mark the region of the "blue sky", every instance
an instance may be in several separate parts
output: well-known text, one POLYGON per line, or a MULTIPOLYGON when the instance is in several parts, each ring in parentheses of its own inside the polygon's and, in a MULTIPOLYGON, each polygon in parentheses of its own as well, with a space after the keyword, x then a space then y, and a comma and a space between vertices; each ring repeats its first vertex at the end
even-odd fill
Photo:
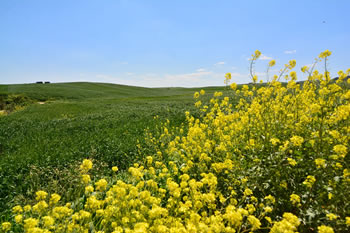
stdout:
MULTIPOLYGON (((17 0, 0 0, 0 83, 29 83, 37 81, 66 82, 83 81, 115 83, 150 87, 173 86, 200 86, 223 85, 225 72, 231 72, 235 83, 246 83, 250 81, 248 76, 249 56, 258 48, 263 54, 265 59, 259 60, 256 69, 259 78, 265 79, 266 65, 271 57, 276 59, 275 73, 290 59, 297 59, 297 71, 303 65, 311 64, 317 55, 326 49, 333 52, 328 66, 334 77, 338 70, 350 68, 350 22, 349 17, 350 1, 319 0, 289 1, 269 1, 179 0, 175 1, 153 0, 58 0, 54 1, 40 0, 23 1, 17 0)), ((300 75, 299 79, 306 78, 300 75)))

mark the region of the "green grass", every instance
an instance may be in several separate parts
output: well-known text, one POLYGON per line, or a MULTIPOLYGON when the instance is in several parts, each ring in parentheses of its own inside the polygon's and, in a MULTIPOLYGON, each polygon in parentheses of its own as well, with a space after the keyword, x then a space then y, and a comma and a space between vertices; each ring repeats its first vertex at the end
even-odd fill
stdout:
MULTIPOLYGON (((159 123, 153 119, 157 114, 161 122, 168 118, 175 127, 185 121, 184 110, 196 111, 193 105, 193 93, 202 88, 147 88, 99 83, 59 83, 57 84, 36 84, 0 85, 0 94, 23 94, 36 102, 41 101, 47 101, 43 105, 33 104, 20 111, 15 112, 0 118, 0 215, 6 215, 6 210, 20 200, 32 198, 33 192, 41 188, 59 192, 64 195, 74 190, 74 184, 67 182, 66 176, 71 175, 68 168, 86 158, 92 158, 101 163, 101 175, 108 173, 111 166, 116 165, 122 170, 148 153, 153 152, 145 145, 144 130, 148 128, 153 131, 159 123), (58 185, 50 185, 54 180, 58 181, 58 185), (137 147, 138 142, 141 146, 142 154, 137 147)), ((209 93, 225 89, 224 87, 209 87, 204 89, 209 93)))

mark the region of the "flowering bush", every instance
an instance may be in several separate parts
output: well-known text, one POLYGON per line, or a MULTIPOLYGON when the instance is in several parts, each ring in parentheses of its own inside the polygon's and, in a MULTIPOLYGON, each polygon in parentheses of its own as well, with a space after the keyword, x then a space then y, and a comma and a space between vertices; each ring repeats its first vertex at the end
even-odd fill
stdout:
MULTIPOLYGON (((49 195, 43 191, 37 191, 37 205, 17 206, 13 208, 13 221, 2 223, 2 231, 49 232, 229 232, 337 232, 350 231, 350 174, 349 159, 350 119, 350 93, 348 86, 350 81, 345 79, 349 72, 339 72, 339 78, 336 82, 332 81, 327 71, 323 74, 303 66, 302 71, 309 74, 308 80, 302 84, 296 82, 295 61, 290 61, 279 75, 263 86, 257 86, 257 76, 250 72, 254 83, 240 88, 235 84, 231 84, 231 93, 226 96, 219 92, 207 103, 201 101, 204 91, 195 93, 196 105, 203 114, 199 117, 195 117, 186 111, 187 123, 183 127, 170 129, 165 122, 159 136, 148 135, 148 141, 157 151, 156 155, 146 157, 144 161, 129 168, 129 177, 122 180, 112 177, 95 181, 88 173, 93 167, 91 160, 84 160, 81 166, 82 181, 85 185, 85 192, 72 203, 60 203, 60 196, 56 194, 49 195), (284 84, 278 81, 283 76, 289 83, 284 84)), ((326 60, 331 52, 325 51, 318 58, 326 60)), ((257 60, 261 53, 257 51, 252 57, 252 64, 257 60)), ((228 85, 232 75, 226 75, 224 82, 228 85)), ((118 172, 118 167, 113 167, 113 172, 118 172)), ((268 66, 273 66, 276 62, 270 62, 268 66)))

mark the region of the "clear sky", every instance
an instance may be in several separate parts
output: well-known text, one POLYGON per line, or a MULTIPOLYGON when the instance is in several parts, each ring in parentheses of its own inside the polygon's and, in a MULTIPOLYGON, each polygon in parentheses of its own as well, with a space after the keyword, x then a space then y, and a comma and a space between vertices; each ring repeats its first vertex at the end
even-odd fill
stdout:
MULTIPOLYGON (((289 59, 296 59, 298 71, 302 65, 310 64, 318 54, 326 49, 332 51, 329 64, 330 70, 335 77, 338 70, 350 68, 350 1, 324 0, 280 1, 256 0, 243 1, 207 0, 57 0, 0 0, 0 84, 11 83, 29 83, 37 81, 65 82, 86 81, 115 83, 150 87, 173 86, 198 86, 223 85, 225 72, 232 72, 233 82, 246 83, 250 81, 248 75, 249 57, 257 48, 264 54, 255 69, 260 79, 265 79, 266 65, 271 57, 276 59, 276 73, 289 59)), ((300 75, 299 79, 306 78, 300 75)))

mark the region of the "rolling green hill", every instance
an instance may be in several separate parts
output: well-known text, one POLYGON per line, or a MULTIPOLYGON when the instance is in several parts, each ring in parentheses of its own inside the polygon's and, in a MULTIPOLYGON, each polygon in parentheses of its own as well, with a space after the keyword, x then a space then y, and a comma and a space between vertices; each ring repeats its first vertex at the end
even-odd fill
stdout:
MULTIPOLYGON (((201 89, 199 88, 148 88, 115 84, 99 83, 77 82, 72 83, 63 83, 41 84, 24 84, 4 85, 0 85, 0 93, 9 94, 24 94, 31 98, 39 100, 58 99, 82 100, 97 98, 111 99, 135 97, 153 97, 183 95, 192 95, 194 91, 201 89)), ((212 90, 223 89, 222 87, 208 87, 207 90, 212 90)))

